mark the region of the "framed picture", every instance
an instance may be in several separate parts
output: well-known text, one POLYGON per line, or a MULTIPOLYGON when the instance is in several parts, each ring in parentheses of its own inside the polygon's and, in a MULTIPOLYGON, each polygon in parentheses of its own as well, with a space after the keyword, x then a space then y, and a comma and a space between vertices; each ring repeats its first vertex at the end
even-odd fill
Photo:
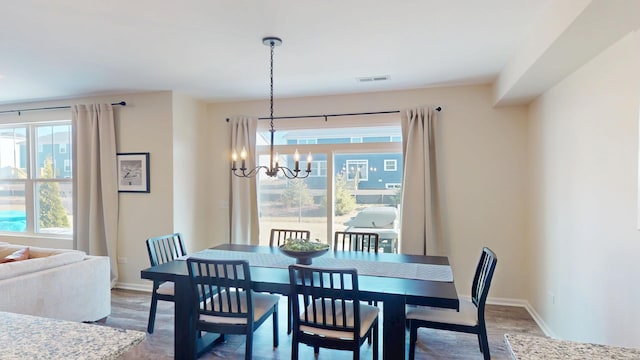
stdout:
POLYGON ((118 178, 118 192, 135 192, 150 193, 149 162, 149 152, 146 153, 118 153, 117 156, 118 178))

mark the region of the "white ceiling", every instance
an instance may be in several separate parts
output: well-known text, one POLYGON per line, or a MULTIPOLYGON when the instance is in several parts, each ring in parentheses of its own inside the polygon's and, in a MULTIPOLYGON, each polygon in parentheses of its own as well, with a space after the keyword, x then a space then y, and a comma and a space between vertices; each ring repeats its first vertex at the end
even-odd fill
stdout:
POLYGON ((389 1, 367 0, 187 0, 181 1, 149 0, 60 0, 3 0, 0 27, 0 104, 139 91, 173 90, 208 101, 230 101, 268 98, 269 49, 260 42, 263 36, 280 36, 284 44, 275 49, 275 97, 291 97, 406 89, 459 84, 491 83, 514 54, 550 0, 401 0, 389 1), (355 78, 380 75, 391 76, 387 81, 360 83, 355 78))

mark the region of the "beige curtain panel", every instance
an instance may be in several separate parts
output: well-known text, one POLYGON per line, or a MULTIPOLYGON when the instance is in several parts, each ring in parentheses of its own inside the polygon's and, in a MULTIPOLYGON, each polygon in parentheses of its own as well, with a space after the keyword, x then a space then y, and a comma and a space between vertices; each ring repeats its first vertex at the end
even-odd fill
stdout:
POLYGON ((111 104, 91 104, 89 105, 75 105, 71 106, 75 148, 74 155, 73 179, 74 185, 74 248, 84 251, 91 255, 107 256, 110 258, 112 287, 118 279, 117 256, 118 205, 116 148, 116 139, 113 109, 111 104))
POLYGON ((401 252, 408 254, 431 255, 444 255, 445 250, 443 244, 440 228, 440 214, 437 183, 435 131, 437 111, 431 108, 426 107, 406 110, 401 113, 401 122, 403 141, 403 177, 401 215, 401 252))
MULTIPOLYGON (((231 195, 229 211, 230 211, 230 228, 231 243, 254 245, 258 245, 259 239, 259 226, 257 198, 257 178, 240 178, 230 173, 231 195)), ((245 147, 249 155, 245 162, 246 168, 253 169, 256 165, 256 144, 257 118, 253 117, 235 117, 230 119, 231 129, 231 152, 235 151, 238 155, 245 147)), ((240 161, 238 161, 238 167, 240 167, 240 161)))

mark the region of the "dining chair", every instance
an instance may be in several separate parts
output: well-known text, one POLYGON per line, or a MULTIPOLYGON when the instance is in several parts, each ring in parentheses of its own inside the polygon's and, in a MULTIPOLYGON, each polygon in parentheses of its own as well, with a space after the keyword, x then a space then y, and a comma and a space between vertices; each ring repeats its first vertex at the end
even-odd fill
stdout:
MULTIPOLYGON (((149 238, 146 242, 150 263, 152 267, 171 261, 187 254, 180 232, 172 234, 149 238)), ((174 302, 174 283, 170 281, 154 281, 147 329, 148 333, 153 334, 158 300, 169 301, 174 302)))
POLYGON ((356 232, 336 231, 334 235, 334 250, 351 251, 373 252, 377 253, 379 249, 379 235, 376 233, 356 232))
MULTIPOLYGON (((270 247, 279 247, 285 243, 287 239, 303 239, 310 240, 310 230, 277 229, 271 229, 270 236, 270 247)), ((288 301, 287 326, 287 334, 291 334, 292 328, 292 318, 291 314, 292 306, 290 298, 288 301)))
POLYGON ((276 246, 277 247, 284 244, 287 239, 303 239, 310 240, 310 231, 306 230, 279 229, 271 229, 270 238, 270 246, 272 247, 276 246))
MULTIPOLYGON (((336 231, 334 235, 334 250, 349 251, 357 251, 378 253, 379 249, 379 234, 375 233, 356 232, 336 231)), ((377 301, 368 301, 369 305, 377 306, 377 301)), ((372 339, 370 335, 367 342, 371 343, 372 339)))
POLYGON ((312 346, 317 357, 320 347, 353 351, 353 360, 360 359, 360 348, 369 334, 373 334, 373 359, 378 360, 378 308, 360 302, 357 273, 356 269, 321 268, 295 264, 289 266, 290 292, 293 301, 293 311, 292 360, 298 359, 300 343, 312 346))
POLYGON ((187 258, 187 266, 191 283, 192 303, 195 310, 195 333, 210 332, 220 334, 223 338, 225 334, 242 334, 246 335, 245 348, 245 359, 252 359, 253 332, 271 316, 273 329, 273 347, 278 348, 278 324, 277 317, 279 296, 275 295, 254 292, 252 289, 249 263, 245 260, 224 260, 187 258))
POLYGON ((449 310, 420 306, 408 306, 406 316, 410 329, 410 338, 409 359, 413 360, 415 356, 415 348, 417 337, 417 329, 422 327, 468 333, 477 334, 480 350, 486 360, 490 359, 490 352, 488 343, 485 319, 485 305, 493 275, 497 262, 497 256, 488 248, 484 246, 473 280, 470 300, 459 299, 459 311, 449 310))

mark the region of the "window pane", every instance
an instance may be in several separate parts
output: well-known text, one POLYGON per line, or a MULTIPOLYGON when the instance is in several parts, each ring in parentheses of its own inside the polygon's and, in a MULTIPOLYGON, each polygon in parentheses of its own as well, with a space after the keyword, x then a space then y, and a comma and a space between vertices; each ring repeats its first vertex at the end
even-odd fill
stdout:
POLYGON ((402 183, 402 177, 401 166, 397 166, 395 171, 383 171, 385 162, 393 159, 397 164, 401 162, 402 157, 401 153, 380 153, 370 152, 357 154, 347 153, 336 153, 334 162, 337 170, 335 181, 334 231, 349 231, 374 232, 379 234, 380 246, 380 251, 391 252, 396 250, 399 236, 399 214, 397 210, 401 197, 400 190, 396 187, 402 183))
POLYGON ((65 159, 69 165, 71 162, 71 151, 68 150, 71 145, 71 125, 47 125, 36 127, 36 178, 54 178, 58 179, 67 178, 71 178, 71 166, 64 167, 65 159))
POLYGON ((26 217, 25 184, 22 182, 11 182, 5 181, 0 183, 0 231, 5 231, 22 232, 26 231, 26 217))
POLYGON ((36 226, 36 232, 71 235, 72 233, 72 223, 73 219, 72 210, 72 185, 70 181, 62 182, 48 181, 46 182, 38 182, 36 185, 36 207, 37 211, 36 226))
MULTIPOLYGON (((260 223, 260 245, 269 245, 270 229, 275 228, 286 229, 307 230, 311 231, 311 238, 326 242, 327 215, 326 210, 326 177, 311 176, 305 179, 287 179, 283 177, 273 178, 264 175, 263 170, 259 179, 259 187, 258 191, 260 199, 259 205, 260 223)), ((269 156, 260 156, 260 165, 268 165, 269 156)), ((281 156, 279 166, 284 166, 283 160, 281 156)))
POLYGON ((0 178, 7 179, 23 179, 27 178, 27 143, 26 128, 21 127, 0 128, 0 178))

